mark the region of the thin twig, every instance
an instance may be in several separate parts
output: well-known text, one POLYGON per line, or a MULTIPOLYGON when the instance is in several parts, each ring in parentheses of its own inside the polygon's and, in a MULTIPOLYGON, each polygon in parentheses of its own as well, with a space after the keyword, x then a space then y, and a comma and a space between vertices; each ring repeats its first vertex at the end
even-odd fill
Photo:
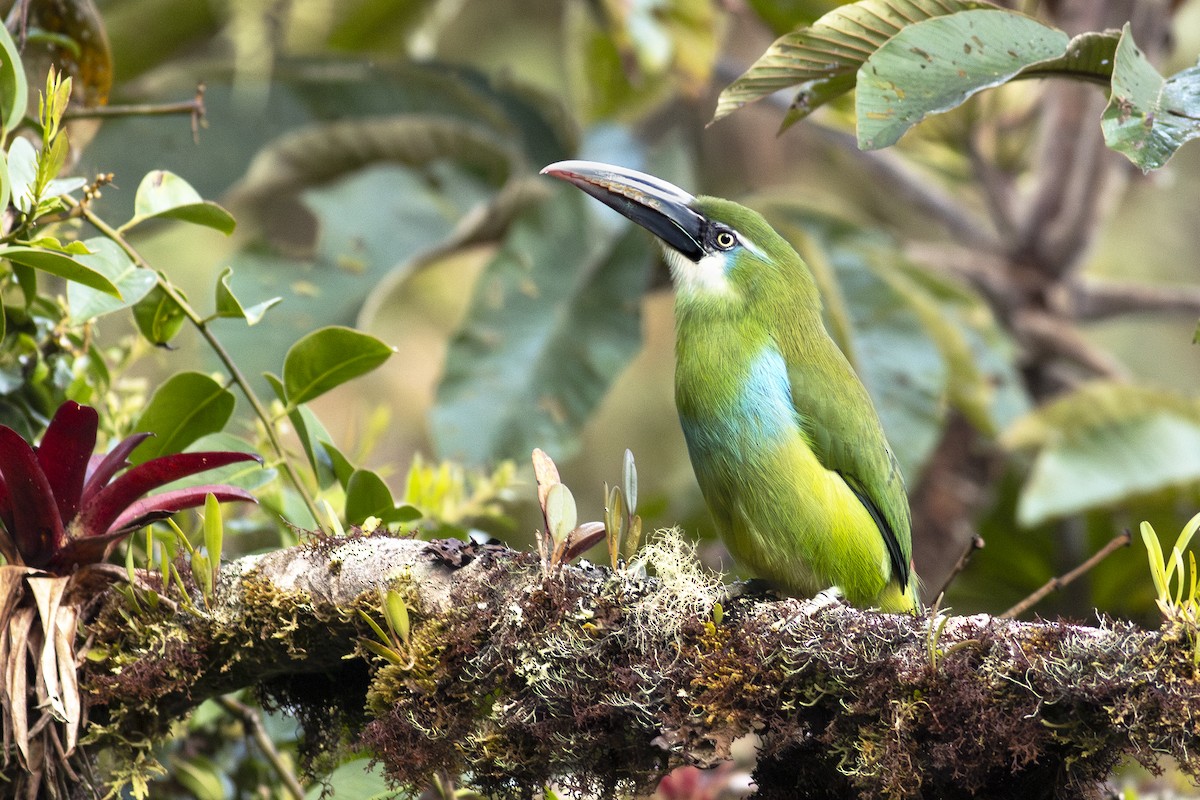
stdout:
POLYGON ((967 545, 944 582, 936 596, 940 600, 952 583, 966 567, 970 561, 975 551, 983 549, 985 545, 984 539, 977 533, 972 533, 971 537, 967 545))
POLYGON ((1113 552, 1122 547, 1128 546, 1131 541, 1131 533, 1127 530, 1111 540, 1102 548, 1076 568, 1062 576, 1053 578, 1037 590, 999 616, 1002 619, 1011 619, 1023 613, 1036 604, 1053 591, 1060 590, 1088 572, 1113 552))
POLYGON ((193 139, 198 140, 199 128, 203 126, 206 118, 206 109, 204 98, 206 88, 204 84, 198 84, 195 96, 192 100, 157 104, 129 104, 86 107, 71 106, 63 115, 64 120, 80 119, 175 115, 184 114, 191 115, 193 139))
POLYGON ((296 800, 304 800, 305 792, 298 780, 284 760, 267 733, 259 713, 254 709, 228 696, 216 697, 216 702, 228 713, 239 721, 255 741, 279 776, 291 796, 296 800))
MULTIPOLYGON (((205 321, 172 284, 160 275, 158 285, 182 310, 204 339, 248 401, 257 417, 263 422, 265 432, 279 462, 310 513, 314 521, 321 520, 315 501, 308 491, 286 452, 275 428, 275 424, 242 371, 205 321)), ((64 194, 62 199, 72 208, 77 210, 94 227, 120 247, 137 266, 146 269, 152 269, 121 233, 98 216, 86 205, 64 194)))

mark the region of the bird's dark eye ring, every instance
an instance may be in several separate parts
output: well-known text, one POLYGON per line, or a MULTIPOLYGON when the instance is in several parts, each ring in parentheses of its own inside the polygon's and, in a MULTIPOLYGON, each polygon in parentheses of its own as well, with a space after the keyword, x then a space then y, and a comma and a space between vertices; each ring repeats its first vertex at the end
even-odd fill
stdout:
POLYGON ((730 250, 736 243, 736 238, 734 234, 728 231, 720 231, 715 235, 714 240, 718 248, 722 250, 730 250))

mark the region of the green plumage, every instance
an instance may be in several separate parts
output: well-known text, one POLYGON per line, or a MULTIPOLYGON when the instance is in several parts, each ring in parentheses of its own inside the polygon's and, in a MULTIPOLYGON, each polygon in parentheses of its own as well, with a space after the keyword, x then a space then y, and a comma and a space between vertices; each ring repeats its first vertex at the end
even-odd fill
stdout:
POLYGON ((743 245, 730 252, 730 265, 722 269, 729 289, 703 284, 681 273, 698 266, 676 256, 670 257, 676 280, 676 400, 695 472, 714 520, 736 559, 761 576, 806 595, 836 585, 853 604, 903 611, 913 607, 915 593, 910 591, 911 523, 903 480, 866 390, 822 325, 820 300, 812 276, 795 251, 754 212, 727 201, 701 197, 692 206, 710 220, 728 225, 764 254, 765 259, 743 245), (785 426, 771 419, 770 379, 752 369, 773 353, 793 411, 785 426), (758 387, 748 398, 746 387, 758 387))
POLYGON ((715 523, 735 558, 756 574, 805 595, 836 586, 851 603, 897 611, 915 609, 917 580, 911 569, 911 521, 903 480, 867 391, 823 326, 820 298, 810 272, 793 248, 754 211, 718 198, 694 197, 649 175, 588 162, 560 162, 543 171, 574 183, 656 234, 663 243, 676 287, 676 401, 695 474, 715 523))

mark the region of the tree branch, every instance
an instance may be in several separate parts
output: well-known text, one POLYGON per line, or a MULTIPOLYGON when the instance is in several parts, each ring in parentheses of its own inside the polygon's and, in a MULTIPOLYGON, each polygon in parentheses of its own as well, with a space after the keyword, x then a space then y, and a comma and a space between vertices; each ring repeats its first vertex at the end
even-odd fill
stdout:
POLYGON ((1121 315, 1139 313, 1168 313, 1195 316, 1200 316, 1200 287, 1192 285, 1149 285, 1129 282, 1092 279, 1081 279, 1071 290, 1072 312, 1077 319, 1092 321, 1106 319, 1121 315))
POLYGON ((211 615, 176 613, 159 603, 156 620, 131 613, 116 596, 90 628, 107 659, 89 666, 92 716, 113 739, 144 735, 146 721, 163 723, 212 695, 244 685, 286 702, 306 723, 306 733, 325 742, 365 705, 368 712, 351 727, 397 781, 420 784, 437 771, 465 776, 492 796, 521 797, 550 781, 594 791, 641 789, 677 763, 712 765, 727 757, 736 738, 759 736, 758 797, 825 797, 1090 796, 1122 755, 1152 761, 1156 753, 1170 752, 1192 776, 1200 773, 1200 743, 1191 721, 1200 711, 1192 654, 1197 631, 1179 628, 1150 632, 1108 621, 1098 627, 1021 623, 987 617, 929 618, 881 614, 812 601, 771 601, 723 586, 701 571, 677 537, 661 536, 639 555, 660 577, 586 565, 544 575, 536 555, 451 540, 432 543, 373 536, 325 540, 225 565, 211 615), (390 585, 405 598, 412 621, 401 664, 361 656, 357 637, 373 635, 355 611, 378 614, 378 589, 390 585), (121 659, 147 651, 161 655, 129 664, 121 659))
POLYGON ((1041 351, 1044 355, 1035 359, 1038 363, 1047 363, 1054 357, 1061 358, 1080 366, 1097 376, 1119 380, 1128 379, 1128 373, 1125 367, 1109 353, 1087 341, 1077 327, 1059 316, 1037 311, 1026 311, 1015 315, 1015 334, 1029 344, 1041 351))

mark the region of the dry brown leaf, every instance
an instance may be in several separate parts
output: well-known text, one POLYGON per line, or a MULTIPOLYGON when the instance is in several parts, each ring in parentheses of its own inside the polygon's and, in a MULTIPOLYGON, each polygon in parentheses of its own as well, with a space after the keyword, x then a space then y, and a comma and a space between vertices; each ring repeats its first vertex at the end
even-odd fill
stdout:
POLYGON ((544 509, 550 487, 561 482, 559 471, 550 456, 540 449, 534 448, 532 455, 532 459, 538 491, 539 506, 544 509))
POLYGON ((13 701, 8 704, 8 710, 11 715, 11 727, 13 740, 26 767, 30 764, 30 745, 27 702, 20 701, 27 696, 28 683, 26 654, 29 650, 29 638, 34 629, 34 617, 37 609, 32 606, 24 606, 15 610, 9 620, 8 628, 10 651, 8 660, 5 666, 6 686, 13 701))
POLYGON ((63 593, 70 577, 27 577, 27 583, 36 601, 42 629, 41 648, 37 656, 39 667, 39 688, 44 689, 44 701, 48 703, 50 711, 59 719, 68 719, 68 712, 64 706, 60 690, 58 662, 55 641, 55 620, 58 614, 63 593))
POLYGON ((66 737, 65 754, 69 755, 73 752, 78 739, 78 732, 81 716, 81 699, 78 687, 78 678, 75 651, 76 628, 78 609, 68 605, 62 605, 59 610, 55 620, 54 646, 56 654, 61 696, 64 712, 65 733, 66 737))

